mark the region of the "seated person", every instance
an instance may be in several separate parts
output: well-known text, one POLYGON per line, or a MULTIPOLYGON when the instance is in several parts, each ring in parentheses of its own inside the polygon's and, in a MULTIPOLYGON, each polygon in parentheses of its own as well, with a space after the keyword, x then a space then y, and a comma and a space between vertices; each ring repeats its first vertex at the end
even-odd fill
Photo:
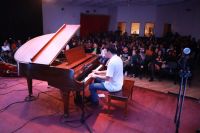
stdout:
POLYGON ((8 52, 12 49, 10 49, 10 45, 7 40, 6 40, 1 48, 2 48, 2 52, 8 52))
POLYGON ((161 71, 162 67, 164 63, 165 63, 163 59, 162 52, 160 51, 159 50, 157 54, 155 53, 153 54, 152 59, 149 64, 150 72, 150 80, 148 81, 153 81, 155 76, 155 72, 158 72, 159 80, 160 80, 162 72, 161 74, 161 71))
POLYGON ((123 81, 123 63, 120 57, 118 56, 117 55, 117 51, 112 45, 107 48, 107 50, 106 57, 110 58, 108 62, 107 69, 108 70, 100 71, 94 71, 88 76, 90 76, 95 79, 93 83, 89 85, 90 94, 91 94, 89 98, 93 106, 94 105, 99 105, 98 95, 97 94, 97 90, 107 91, 112 92, 119 91, 122 89, 123 81))
POLYGON ((100 54, 100 50, 97 44, 95 43, 93 43, 93 45, 92 54, 99 55, 100 54))
POLYGON ((7 63, 10 57, 11 59, 12 54, 11 50, 10 45, 7 40, 6 40, 1 48, 2 53, 1 51, 1 56, 7 63))
POLYGON ((131 62, 130 73, 135 75, 135 77, 139 76, 140 75, 141 77, 142 69, 143 69, 142 64, 142 58, 140 54, 140 50, 136 50, 135 55, 134 52, 131 58, 131 62))
POLYGON ((131 53, 129 52, 127 47, 124 47, 122 53, 121 52, 120 56, 123 62, 124 72, 127 72, 130 66, 130 63, 131 53))
POLYGON ((106 63, 108 59, 106 56, 107 50, 106 45, 104 44, 102 44, 102 46, 100 50, 100 60, 99 58, 100 63, 105 64, 106 64, 106 63))

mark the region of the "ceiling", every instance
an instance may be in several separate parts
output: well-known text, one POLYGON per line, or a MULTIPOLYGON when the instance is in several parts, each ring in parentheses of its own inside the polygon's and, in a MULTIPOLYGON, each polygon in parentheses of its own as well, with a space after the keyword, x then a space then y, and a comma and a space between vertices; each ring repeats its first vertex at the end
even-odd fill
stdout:
POLYGON ((114 6, 125 5, 129 6, 134 5, 163 5, 179 3, 182 2, 187 1, 189 0, 45 0, 43 1, 47 1, 62 2, 64 4, 68 4, 77 5, 82 6, 80 5, 87 6, 98 6, 102 7, 107 6, 114 6))

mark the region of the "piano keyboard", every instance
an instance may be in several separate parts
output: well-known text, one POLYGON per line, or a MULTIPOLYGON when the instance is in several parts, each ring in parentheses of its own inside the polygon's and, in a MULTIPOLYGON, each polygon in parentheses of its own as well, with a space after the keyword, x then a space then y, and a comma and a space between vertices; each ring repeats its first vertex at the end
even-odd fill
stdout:
MULTIPOLYGON (((84 82, 86 83, 91 77, 92 76, 88 76, 83 80, 81 81, 84 82)), ((104 66, 102 65, 100 65, 95 69, 94 70, 98 71, 99 70, 104 66)))

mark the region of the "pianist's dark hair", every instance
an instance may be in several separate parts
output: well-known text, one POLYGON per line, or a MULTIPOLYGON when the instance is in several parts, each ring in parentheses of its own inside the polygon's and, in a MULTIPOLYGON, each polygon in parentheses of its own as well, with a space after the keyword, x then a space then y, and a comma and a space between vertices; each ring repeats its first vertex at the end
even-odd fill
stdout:
POLYGON ((109 45, 107 49, 107 51, 109 51, 113 54, 117 54, 117 50, 115 46, 113 45, 109 45))

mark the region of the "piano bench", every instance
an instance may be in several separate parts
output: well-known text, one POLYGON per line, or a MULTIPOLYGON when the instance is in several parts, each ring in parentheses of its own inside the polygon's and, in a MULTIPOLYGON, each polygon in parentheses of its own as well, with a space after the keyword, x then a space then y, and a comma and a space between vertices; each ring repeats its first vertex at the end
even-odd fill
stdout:
POLYGON ((108 97, 108 112, 110 112, 111 100, 116 100, 120 101, 125 102, 124 111, 124 116, 127 116, 128 102, 129 98, 130 99, 132 100, 132 96, 134 84, 134 80, 129 79, 125 79, 124 82, 123 86, 121 91, 115 92, 109 92, 108 97))

